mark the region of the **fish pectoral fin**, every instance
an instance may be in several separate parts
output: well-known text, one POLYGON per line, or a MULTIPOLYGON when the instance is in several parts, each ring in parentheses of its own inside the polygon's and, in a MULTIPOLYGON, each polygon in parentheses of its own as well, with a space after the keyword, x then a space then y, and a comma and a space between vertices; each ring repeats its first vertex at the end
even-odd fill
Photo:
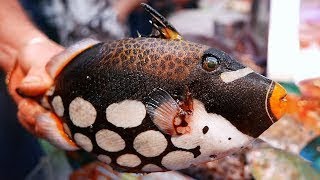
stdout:
POLYGON ((61 149, 71 151, 78 150, 79 148, 78 147, 64 130, 62 123, 58 117, 53 113, 51 112, 46 112, 48 113, 43 113, 37 116, 36 119, 36 130, 39 135, 48 141, 52 144, 61 149))
POLYGON ((173 99, 169 93, 164 90, 160 88, 155 88, 149 95, 146 99, 146 107, 147 111, 155 125, 163 132, 170 135, 177 135, 177 133, 174 126, 174 120, 178 113, 179 113, 180 109, 177 102, 173 99))
POLYGON ((152 16, 152 18, 149 22, 153 25, 154 29, 150 36, 153 37, 160 37, 166 39, 172 39, 181 40, 183 39, 181 35, 178 32, 166 19, 166 18, 159 13, 154 9, 148 5, 144 3, 141 3, 142 7, 152 16))
POLYGON ((183 106, 175 100, 172 97, 168 92, 160 88, 155 88, 149 95, 145 100, 146 106, 147 111, 155 125, 163 132, 172 136, 181 135, 188 133, 192 130, 189 125, 190 120, 188 112, 184 111, 183 106))

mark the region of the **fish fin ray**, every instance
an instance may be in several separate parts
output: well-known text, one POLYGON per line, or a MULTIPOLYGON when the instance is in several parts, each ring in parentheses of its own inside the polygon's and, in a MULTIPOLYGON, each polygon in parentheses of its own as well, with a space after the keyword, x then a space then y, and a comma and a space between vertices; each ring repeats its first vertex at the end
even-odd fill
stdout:
POLYGON ((37 125, 36 130, 39 135, 47 140, 52 144, 59 148, 70 151, 77 150, 79 149, 76 144, 72 141, 63 128, 63 126, 60 120, 57 116, 52 113, 42 113, 36 117, 37 125))
POLYGON ((155 88, 149 95, 146 99, 146 107, 147 111, 155 125, 162 131, 167 134, 172 135, 176 135, 175 127, 174 126, 173 121, 180 109, 180 108, 175 100, 171 97, 169 93, 164 90, 160 88, 155 88))
POLYGON ((181 35, 178 32, 166 19, 166 18, 159 13, 154 9, 148 5, 144 3, 141 3, 142 7, 152 16, 152 18, 149 22, 153 25, 154 29, 151 34, 150 36, 153 37, 160 37, 166 39, 172 39, 181 40, 183 39, 181 35), (159 32, 158 34, 155 32, 159 32))

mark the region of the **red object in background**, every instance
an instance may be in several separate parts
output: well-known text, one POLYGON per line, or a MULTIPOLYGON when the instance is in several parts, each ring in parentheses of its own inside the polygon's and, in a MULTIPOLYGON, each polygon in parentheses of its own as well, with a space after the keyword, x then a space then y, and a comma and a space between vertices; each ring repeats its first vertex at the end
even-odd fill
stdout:
POLYGON ((289 95, 287 96, 288 104, 288 112, 291 116, 292 115, 306 127, 311 130, 318 135, 320 135, 320 78, 316 78, 314 79, 305 80, 301 82, 300 81, 299 88, 300 90, 302 95, 300 97, 296 95, 289 95))
POLYGON ((301 92, 303 96, 304 97, 319 100, 320 102, 320 77, 318 78, 310 79, 301 81, 299 84, 299 87, 301 92))

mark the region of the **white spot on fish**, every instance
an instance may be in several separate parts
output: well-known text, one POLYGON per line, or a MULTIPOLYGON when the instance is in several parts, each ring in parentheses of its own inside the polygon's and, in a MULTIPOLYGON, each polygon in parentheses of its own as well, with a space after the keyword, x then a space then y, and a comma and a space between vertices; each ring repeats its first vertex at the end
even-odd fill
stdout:
POLYGON ((136 151, 142 155, 146 157, 154 157, 159 155, 166 149, 167 145, 167 141, 163 134, 158 131, 151 130, 140 133, 134 140, 133 145, 136 151))
POLYGON ((75 133, 74 138, 75 141, 77 145, 78 145, 84 149, 85 151, 90 152, 92 151, 93 147, 91 140, 86 136, 80 133, 75 133))
POLYGON ((124 100, 123 102, 111 104, 106 110, 106 117, 109 122, 118 127, 129 128, 139 126, 142 122, 145 117, 146 113, 146 110, 144 105, 142 102, 134 100, 124 100))
POLYGON ((210 155, 215 155, 219 158, 224 156, 230 152, 241 148, 241 146, 245 146, 252 141, 252 137, 242 133, 226 119, 219 115, 207 112, 203 104, 199 100, 194 100, 193 103, 194 110, 191 119, 190 128, 191 126, 191 132, 180 136, 176 136, 171 138, 173 145, 179 148, 188 149, 192 149, 200 145, 200 150, 201 154, 194 160, 194 164, 210 160, 210 155), (207 126, 209 130, 204 134, 202 131, 204 126, 207 126), (228 139, 231 137, 231 140, 228 139))
POLYGON ((173 170, 175 170, 187 168, 191 165, 194 158, 194 156, 191 152, 183 151, 174 151, 167 154, 167 155, 163 157, 162 162, 161 160, 162 165, 168 169, 173 170))
POLYGON ((221 73, 220 78, 221 76, 222 81, 226 83, 229 83, 246 76, 247 75, 254 72, 252 69, 248 68, 244 68, 242 69, 241 69, 234 71, 225 72, 221 73))
POLYGON ((55 113, 60 117, 62 117, 64 114, 64 107, 62 99, 60 96, 55 96, 52 101, 52 106, 53 108, 55 113))
POLYGON ((112 160, 111 159, 109 156, 101 154, 102 155, 98 155, 97 158, 99 160, 102 162, 107 163, 105 164, 110 164, 112 160))
POLYGON ((141 161, 139 157, 133 154, 126 154, 119 156, 117 159, 117 164, 121 165, 122 166, 131 167, 135 167, 139 165, 140 165, 141 161))
POLYGON ((77 97, 70 103, 69 108, 69 114, 70 118, 74 125, 78 126, 79 127, 87 127, 93 124, 95 121, 97 113, 93 105, 89 102, 80 97, 77 97))
POLYGON ((159 167, 159 166, 152 164, 148 164, 144 166, 141 170, 145 172, 156 172, 163 171, 162 168, 159 167))
POLYGON ((117 152, 124 149, 125 147, 125 142, 121 137, 120 135, 112 131, 105 129, 101 129, 103 130, 98 131, 95 136, 96 137, 96 141, 99 147, 107 151, 112 152, 117 152))
POLYGON ((70 129, 66 123, 63 123, 63 126, 64 130, 69 137, 72 137, 70 129))

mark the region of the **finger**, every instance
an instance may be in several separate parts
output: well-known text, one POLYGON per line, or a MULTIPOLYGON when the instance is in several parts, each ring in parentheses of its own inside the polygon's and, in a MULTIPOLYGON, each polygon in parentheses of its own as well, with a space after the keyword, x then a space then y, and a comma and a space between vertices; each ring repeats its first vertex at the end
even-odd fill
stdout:
POLYGON ((46 38, 42 38, 44 39, 37 40, 37 38, 35 42, 33 38, 30 43, 29 41, 22 49, 21 48, 18 54, 18 59, 19 63, 24 71, 27 72, 33 67, 44 67, 51 58, 57 54, 63 51, 64 48, 58 44, 51 40, 46 38))
POLYGON ((25 117, 25 116, 18 112, 17 114, 17 118, 18 118, 20 124, 30 133, 36 136, 34 129, 34 124, 29 124, 30 120, 27 120, 25 117))
MULTIPOLYGON (((67 150, 71 151, 79 149, 75 143, 70 139, 68 134, 65 131, 63 126, 61 122, 56 115, 50 112, 46 112, 48 113, 39 114, 36 118, 36 128, 35 126, 36 133, 42 137, 47 140, 52 144, 61 149, 67 150)), ((65 130, 68 131, 70 130, 65 130)))
POLYGON ((17 91, 19 94, 20 95, 26 97, 33 97, 38 96, 43 94, 52 86, 53 82, 53 81, 46 71, 44 66, 41 68, 31 68, 28 73, 27 75, 17 87, 17 91))
POLYGON ((35 116, 39 114, 44 113, 47 111, 32 99, 22 99, 19 101, 18 108, 18 113, 17 115, 20 123, 30 132, 35 135, 36 135, 35 129, 36 123, 36 121, 35 116))
POLYGON ((59 148, 67 150, 75 150, 79 148, 75 144, 69 137, 65 131, 61 122, 59 118, 52 113, 48 111, 32 99, 24 99, 19 102, 18 109, 18 116, 21 123, 24 127, 33 134, 39 137, 47 140, 51 143, 59 148))
POLYGON ((26 77, 22 80, 21 84, 17 87, 17 91, 20 95, 32 97, 36 96, 41 95, 52 85, 53 81, 50 77, 45 68, 46 64, 49 62, 52 57, 61 52, 62 52, 64 48, 52 41, 48 39, 44 39, 36 43, 32 43, 27 45, 19 52, 18 57, 18 61, 21 68, 24 73, 25 71, 26 77))
POLYGON ((6 79, 6 83, 8 88, 8 91, 11 96, 16 103, 17 104, 19 104, 19 101, 23 100, 22 99, 22 98, 18 93, 17 95, 16 89, 18 85, 24 77, 25 75, 22 70, 20 66, 16 63, 13 68, 7 75, 6 79))
POLYGON ((25 52, 20 54, 20 59, 24 59, 23 63, 23 67, 28 68, 28 75, 23 79, 22 83, 18 86, 17 91, 20 95, 32 97, 44 94, 53 84, 53 80, 56 76, 63 68, 66 64, 70 62, 74 57, 86 49, 89 48, 98 43, 98 41, 91 39, 86 39, 70 47, 66 50, 61 53, 62 49, 61 47, 56 47, 54 51, 46 54, 46 58, 42 57, 42 61, 30 61, 31 57, 35 56, 34 52, 32 55, 32 48, 35 48, 35 46, 39 46, 39 44, 34 45, 29 47, 25 49, 25 52), (60 53, 53 57, 54 53, 60 53), (53 60, 49 61, 51 57, 53 60))

